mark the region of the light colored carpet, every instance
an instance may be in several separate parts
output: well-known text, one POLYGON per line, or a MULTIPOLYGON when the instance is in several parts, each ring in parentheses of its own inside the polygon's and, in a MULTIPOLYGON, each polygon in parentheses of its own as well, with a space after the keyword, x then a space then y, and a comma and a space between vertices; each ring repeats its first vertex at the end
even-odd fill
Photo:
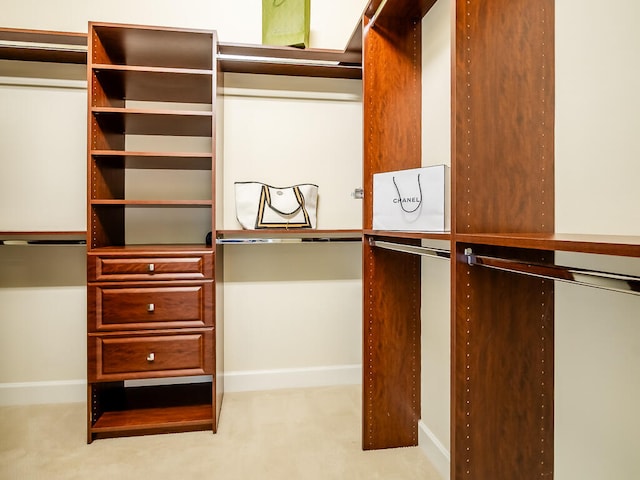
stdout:
POLYGON ((0 408, 0 480, 63 479, 118 480, 141 479, 147 480, 198 479, 232 480, 259 479, 297 480, 366 479, 402 480, 406 479, 439 480, 439 476, 418 447, 404 448, 365 452, 361 449, 360 386, 333 387, 226 394, 224 402, 218 433, 199 432, 97 440, 90 445, 86 445, 85 404, 6 407, 0 408))

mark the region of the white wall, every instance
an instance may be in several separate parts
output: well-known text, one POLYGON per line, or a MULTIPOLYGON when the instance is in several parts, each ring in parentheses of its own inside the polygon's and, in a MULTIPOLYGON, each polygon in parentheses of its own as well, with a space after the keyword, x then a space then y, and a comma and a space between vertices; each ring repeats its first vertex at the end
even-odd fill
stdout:
MULTIPOLYGON (((421 415, 419 443, 443 478, 449 478, 450 446, 450 370, 451 366, 450 289, 450 261, 425 257, 422 261, 422 322, 421 415)), ((451 0, 438 0, 422 21, 422 161, 423 165, 451 164, 451 0)), ((447 249, 451 246, 446 242, 427 242, 430 246, 447 249)))
MULTIPOLYGON (((614 0, 610 2, 557 0, 556 8, 556 232, 640 235, 640 188, 640 144, 637 140, 639 124, 640 95, 636 80, 640 74, 640 57, 637 53, 640 37, 635 20, 640 14, 640 4, 634 0, 614 0)), ((637 406, 640 402, 640 378, 636 373, 640 367, 640 297, 556 283, 555 340, 555 478, 559 480, 616 478, 621 479, 640 478, 637 432, 640 428, 637 406)), ((640 261, 585 255, 557 255, 557 263, 640 275, 640 261)))
MULTIPOLYGON (((108 2, 93 0, 61 0, 54 2, 43 2, 39 0, 3 0, 1 22, 3 27, 79 32, 87 32, 87 21, 116 22, 207 29, 217 29, 220 41, 261 44, 261 0, 183 0, 179 2, 171 0, 115 0, 108 2)), ((362 12, 366 2, 362 0, 317 0, 311 2, 311 15, 310 47, 344 49, 362 12)))
MULTIPOLYGON (((262 255, 259 250, 226 249, 227 274, 226 362, 235 377, 226 387, 243 389, 301 385, 311 381, 319 384, 360 382, 361 252, 358 244, 304 245, 278 249, 285 257, 274 256, 275 250, 262 255), (299 309, 263 316, 259 306, 269 302, 273 310, 294 290, 299 309), (252 276, 257 263, 277 272, 273 278, 252 276), (308 348, 299 348, 300 336, 318 340, 308 348), (262 328, 258 349, 253 327, 258 319, 262 328), (311 309, 304 323, 304 307, 311 309), (255 298, 257 303, 247 303, 246 298, 255 298), (288 261, 286 270, 279 266, 288 261)), ((4 247, 0 247, 0 403, 35 403, 50 401, 85 401, 86 333, 85 254, 84 247, 4 247), (67 271, 81 272, 81 277, 68 280, 67 271), (46 283, 40 278, 43 271, 51 272, 46 283)), ((112 2, 70 0, 50 2, 8 0, 2 3, 2 27, 86 32, 88 20, 216 29, 222 42, 261 43, 261 4, 258 0, 222 1, 211 0, 112 2)), ((303 79, 301 85, 286 86, 281 96, 287 97, 287 88, 310 98, 275 103, 264 96, 264 87, 254 82, 247 87, 232 76, 229 86, 236 89, 224 114, 234 128, 225 129, 224 147, 232 158, 258 132, 250 124, 255 115, 264 115, 264 105, 271 104, 273 120, 279 114, 286 120, 298 108, 312 129, 321 129, 320 145, 314 145, 314 159, 321 155, 349 166, 344 190, 361 186, 361 107, 358 81, 323 83, 320 87, 303 79)), ((364 7, 364 0, 312 2, 311 43, 312 47, 343 49, 364 7)), ((18 129, 9 116, 0 114, 3 124, 12 126, 13 146, 45 147, 49 160, 69 170, 69 174, 84 176, 86 133, 84 125, 61 134, 75 152, 69 154, 47 149, 48 142, 36 143, 39 122, 18 129)), ((76 197, 73 207, 63 209, 73 220, 55 220, 49 229, 84 230, 85 188, 69 194, 76 197)), ((327 228, 360 227, 361 206, 349 197, 341 215, 321 217, 327 228)), ((0 75, 57 77, 49 72, 19 72, 29 65, 0 63, 0 75)), ((15 180, 23 174, 17 167, 0 175, 0 191, 18 187, 25 179, 15 180)), ((72 118, 86 118, 86 102, 80 101, 62 112, 69 117, 59 120, 57 127, 67 126, 72 118)), ((38 91, 54 101, 69 94, 67 86, 38 91)), ((38 230, 29 214, 12 216, 22 221, 19 230, 38 230)), ((13 154, 2 141, 0 152, 3 169, 13 154)), ((261 126, 279 136, 281 122, 267 121, 261 126)), ((0 96, 10 97, 14 87, 0 86, 0 96)), ((299 145, 305 144, 305 134, 302 128, 295 136, 299 145)), ((50 191, 43 199, 36 189, 34 200, 47 201, 50 191)), ((18 225, 6 225, 1 230, 18 230, 18 225)), ((332 195, 325 189, 328 210, 332 195)), ((20 117, 29 119, 28 111, 20 111, 20 117)), ((59 188, 69 190, 64 179, 59 188)), ((77 80, 77 73, 64 80, 77 80)), ((282 90, 283 76, 276 86, 282 90)))

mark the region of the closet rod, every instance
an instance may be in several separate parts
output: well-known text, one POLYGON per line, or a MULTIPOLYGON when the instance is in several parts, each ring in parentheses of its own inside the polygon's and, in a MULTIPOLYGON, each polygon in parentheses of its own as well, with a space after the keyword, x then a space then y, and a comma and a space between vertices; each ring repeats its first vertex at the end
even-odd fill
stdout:
POLYGON ((506 259, 473 254, 472 249, 466 249, 464 253, 468 264, 487 267, 492 269, 527 275, 545 279, 554 280, 622 293, 640 295, 640 277, 578 268, 574 268, 552 264, 540 264, 518 260, 506 259))
POLYGON ((86 245, 86 240, 32 240, 9 239, 4 240, 0 240, 0 245, 7 246, 22 246, 45 245, 50 245, 59 246, 72 245, 70 246, 79 245, 86 245))
POLYGON ((450 259, 450 251, 431 247, 403 244, 392 242, 376 240, 370 237, 369 242, 370 246, 406 253, 443 259, 450 259))
POLYGON ((223 245, 270 244, 284 244, 307 243, 326 243, 349 242, 361 242, 361 237, 338 237, 334 238, 328 237, 289 237, 287 238, 220 238, 216 239, 216 244, 223 245))

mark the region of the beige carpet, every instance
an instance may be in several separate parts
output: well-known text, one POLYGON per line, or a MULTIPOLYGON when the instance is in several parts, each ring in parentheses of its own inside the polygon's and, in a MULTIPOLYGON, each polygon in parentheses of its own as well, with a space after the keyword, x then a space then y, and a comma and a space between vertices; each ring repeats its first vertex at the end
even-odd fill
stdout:
POLYGON ((418 447, 363 452, 361 448, 360 401, 360 387, 355 386, 226 394, 218 433, 201 432, 96 440, 90 445, 86 445, 85 404, 7 407, 0 408, 0 480, 60 479, 117 480, 140 479, 148 480, 201 479, 230 480, 367 479, 401 480, 405 479, 440 480, 439 476, 418 447))

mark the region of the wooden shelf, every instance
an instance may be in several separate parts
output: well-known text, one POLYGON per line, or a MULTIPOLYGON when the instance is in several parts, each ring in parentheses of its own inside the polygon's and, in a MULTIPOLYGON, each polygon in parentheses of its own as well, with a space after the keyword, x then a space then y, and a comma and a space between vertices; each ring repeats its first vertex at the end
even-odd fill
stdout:
MULTIPOLYGON (((361 25, 359 22, 345 50, 317 49, 302 49, 291 47, 280 47, 255 44, 219 43, 219 63, 223 72, 357 79, 362 78, 361 25)), ((212 44, 204 38, 210 33, 204 31, 201 38, 184 43, 187 38, 182 32, 144 27, 124 32, 113 25, 94 24, 104 45, 112 52, 109 64, 94 61, 94 65, 99 65, 103 72, 110 66, 112 72, 119 71, 115 66, 134 65, 120 70, 120 75, 128 75, 137 68, 141 71, 146 67, 157 68, 156 75, 142 76, 135 82, 157 84, 163 75, 159 67, 175 67, 179 65, 185 69, 195 69, 190 75, 197 74, 196 70, 211 70, 213 65, 213 52, 209 55, 211 63, 203 66, 198 57, 201 51, 209 52, 212 44), (146 51, 142 46, 148 40, 163 47, 155 52, 146 51), (171 58, 168 62, 165 55, 169 50, 171 58)), ((8 43, 0 46, 0 59, 87 64, 87 34, 33 30, 0 29, 0 40, 8 43), (11 46, 8 42, 21 42, 11 46)), ((142 95, 152 95, 154 87, 142 95)), ((105 75, 119 75, 113 72, 105 75)))
POLYGON ((108 150, 93 150, 90 155, 99 162, 106 164, 122 165, 126 168, 173 169, 177 168, 187 170, 212 170, 212 153, 172 152, 135 152, 108 150))
POLYGON ((117 199, 94 199, 90 201, 92 206, 115 206, 138 207, 211 207, 214 201, 210 200, 149 200, 117 199))
POLYGON ((407 232, 391 231, 369 230, 365 230, 362 232, 366 235, 378 237, 404 239, 413 239, 422 240, 420 239, 451 241, 451 232, 407 232))
POLYGON ((213 36, 212 31, 175 29, 146 26, 125 26, 114 24, 90 23, 89 28, 96 37, 97 44, 94 49, 93 64, 105 64, 179 68, 200 69, 212 70, 213 66, 213 36))
POLYGON ((370 18, 374 18, 377 12, 379 17, 383 19, 388 18, 412 19, 417 20, 421 20, 436 2, 436 0, 372 0, 365 11, 365 15, 370 18))
POLYGON ((0 231, 0 245, 17 245, 21 244, 28 245, 82 245, 86 244, 87 231, 0 231))
POLYGON ((97 419, 90 428, 89 435, 95 438, 154 433, 178 432, 196 430, 212 430, 214 421, 210 382, 198 384, 170 385, 136 387, 125 387, 121 384, 94 384, 93 388, 100 393, 95 413, 97 419))
POLYGON ((101 433, 108 433, 121 432, 130 435, 137 431, 141 433, 186 431, 191 429, 198 430, 208 430, 212 428, 213 422, 212 409, 211 405, 165 408, 154 408, 104 413, 91 429, 92 432, 98 439, 101 433))
POLYGON ((219 43, 218 58, 223 72, 281 75, 294 75, 301 76, 357 79, 362 78, 361 57, 361 51, 347 51, 320 49, 302 49, 291 47, 278 47, 259 45, 224 43, 219 43))
POLYGON ((0 28, 0 59, 11 60, 80 64, 86 64, 87 58, 87 34, 77 33, 33 30, 22 29, 0 28))
POLYGON ((549 250, 623 256, 634 257, 640 257, 640 237, 634 236, 623 236, 568 234, 555 233, 551 234, 503 234, 460 234, 455 237, 457 242, 521 248, 540 250, 549 250))
POLYGON ((148 255, 154 256, 161 255, 169 255, 179 253, 206 253, 211 252, 212 247, 204 244, 133 244, 122 246, 113 246, 94 248, 91 253, 94 255, 106 256, 113 255, 120 255, 123 253, 135 253, 141 256, 148 255))
POLYGON ((152 110, 105 107, 93 107, 91 111, 102 128, 106 131, 137 135, 158 135, 212 137, 213 112, 197 111, 152 110))
POLYGON ((219 240, 225 240, 229 243, 242 243, 242 240, 255 240, 257 242, 261 240, 292 240, 303 241, 360 241, 362 237, 362 230, 356 229, 347 229, 343 230, 339 229, 331 230, 305 229, 294 229, 290 230, 276 229, 260 229, 258 230, 217 230, 216 235, 219 240))
POLYGON ((93 73, 105 91, 108 98, 115 98, 131 100, 212 104, 212 88, 213 74, 212 70, 202 70, 170 68, 93 64, 93 73))

